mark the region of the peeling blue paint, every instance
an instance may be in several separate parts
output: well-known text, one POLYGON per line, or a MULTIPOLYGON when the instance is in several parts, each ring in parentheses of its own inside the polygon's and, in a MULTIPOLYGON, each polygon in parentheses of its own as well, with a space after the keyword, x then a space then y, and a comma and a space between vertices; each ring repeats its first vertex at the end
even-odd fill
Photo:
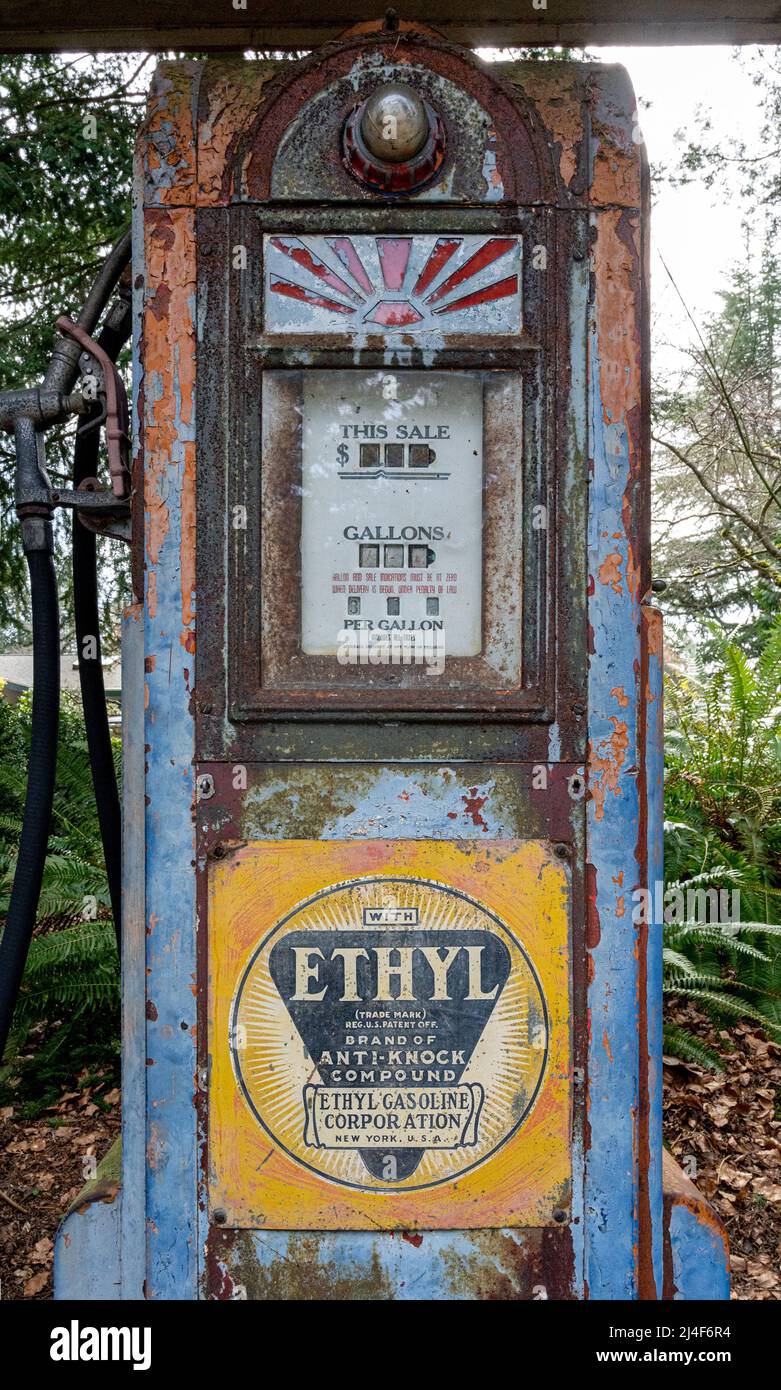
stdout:
POLYGON ((670 1215, 670 1234, 673 1280, 675 1287, 675 1301, 705 1300, 710 1301, 728 1300, 730 1296, 730 1283, 723 1239, 717 1229, 705 1223, 686 1205, 682 1203, 674 1205, 670 1215))
MULTIPOLYGON (((621 512, 630 472, 629 439, 625 421, 605 422, 601 391, 598 325, 592 317, 589 336, 589 452, 593 462, 588 539, 588 569, 593 582, 588 608, 593 647, 589 662, 588 700, 589 738, 593 756, 612 752, 617 717, 625 727, 626 747, 616 774, 618 796, 591 768, 587 821, 587 859, 595 871, 600 940, 592 951, 593 973, 589 989, 589 1117, 591 1144, 585 1160, 586 1278, 590 1298, 631 1299, 638 1296, 635 1269, 638 1233, 636 1152, 639 1046, 638 973, 630 897, 639 877, 635 855, 639 820, 638 778, 627 771, 637 768, 637 662, 639 651, 639 605, 626 584, 629 545, 621 512), (619 553, 622 583, 615 588, 600 581, 599 572, 609 555, 619 553), (611 692, 621 686, 628 696, 625 708, 620 708, 611 692)), ((599 233, 599 217, 592 220, 599 233)))

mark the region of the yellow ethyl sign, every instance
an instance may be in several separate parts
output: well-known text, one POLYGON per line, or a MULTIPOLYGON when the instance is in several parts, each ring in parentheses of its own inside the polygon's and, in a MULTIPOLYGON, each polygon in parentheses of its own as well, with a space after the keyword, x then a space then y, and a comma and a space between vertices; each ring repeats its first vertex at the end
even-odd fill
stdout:
POLYGON ((470 842, 388 841, 369 843, 249 843, 213 866, 210 888, 210 1201, 229 1225, 286 1228, 545 1225, 568 1212, 570 1165, 569 1036, 569 885, 567 868, 539 841, 498 842, 487 848, 470 842))

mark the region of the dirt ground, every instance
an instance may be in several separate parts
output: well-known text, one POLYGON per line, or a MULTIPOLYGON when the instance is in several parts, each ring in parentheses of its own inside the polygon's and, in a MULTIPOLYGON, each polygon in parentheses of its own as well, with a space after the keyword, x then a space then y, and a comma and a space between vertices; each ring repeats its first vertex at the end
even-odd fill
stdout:
MULTIPOLYGON (((693 1031, 722 1056, 725 1070, 720 1075, 670 1057, 665 1063, 665 1134, 667 1146, 715 1207, 728 1229, 732 1251, 733 1299, 774 1300, 781 1297, 781 1047, 769 1042, 753 1025, 738 1023, 720 1031, 692 1007, 675 1007, 674 1020, 693 1031)), ((14 1104, 0 1108, 0 1294, 3 1299, 50 1299, 54 1236, 60 1220, 90 1173, 90 1158, 100 1159, 118 1134, 120 1093, 108 1072, 103 1082, 92 1073, 89 1086, 77 1083, 36 1120, 24 1120, 14 1104)))
POLYGON ((111 1075, 104 1083, 92 1073, 90 1085, 81 1085, 85 1077, 77 1078, 74 1089, 62 1093, 57 1102, 35 1119, 25 1120, 18 1112, 22 1108, 7 1104, 0 1109, 0 1295, 3 1300, 51 1298, 54 1239, 59 1222, 93 1170, 92 1159, 101 1159, 119 1132, 120 1093, 111 1075))
POLYGON ((739 1022, 720 1030, 694 1008, 675 1006, 672 1019, 696 1034, 723 1059, 724 1071, 720 1074, 671 1058, 665 1059, 665 1143, 715 1209, 727 1228, 731 1247, 732 1297, 739 1300, 777 1300, 781 1295, 781 1047, 771 1042, 754 1024, 739 1022))

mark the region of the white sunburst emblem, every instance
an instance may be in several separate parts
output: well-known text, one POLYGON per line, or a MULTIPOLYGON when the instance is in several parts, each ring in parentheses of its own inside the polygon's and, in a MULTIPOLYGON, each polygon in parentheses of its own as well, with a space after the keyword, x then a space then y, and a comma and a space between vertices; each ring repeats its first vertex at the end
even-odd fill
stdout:
POLYGON ((316 331, 350 333, 436 331, 440 333, 517 333, 520 329, 520 236, 301 236, 267 235, 265 239, 265 327, 268 332, 289 333, 316 331))

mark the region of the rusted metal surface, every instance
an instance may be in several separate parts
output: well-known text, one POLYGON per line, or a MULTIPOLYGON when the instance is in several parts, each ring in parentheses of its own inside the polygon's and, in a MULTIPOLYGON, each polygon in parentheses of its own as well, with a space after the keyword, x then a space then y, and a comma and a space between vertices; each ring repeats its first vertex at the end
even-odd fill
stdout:
POLYGON ((496 1225, 534 1227, 566 1222, 570 1204, 570 1124, 569 869, 548 841, 391 839, 254 841, 211 855, 209 913, 209 1049, 210 1067, 209 1210, 231 1227, 319 1230, 458 1229, 496 1225), (388 916, 415 918, 417 945, 397 946, 405 935, 387 926, 368 931, 366 921, 388 916), (396 1006, 390 978, 381 985, 380 956, 387 960, 405 958, 405 986, 396 1006), (280 1010, 275 984, 295 955, 296 964, 280 1010), (301 967, 323 976, 302 992, 301 967), (312 1085, 313 1063, 326 1083, 312 1085), (443 950, 450 965, 442 978, 443 950))
POLYGON ((144 606, 135 603, 124 615, 122 638, 123 678, 122 705, 123 774, 122 781, 123 817, 122 889, 123 917, 121 975, 122 983, 122 1149, 120 1230, 122 1298, 136 1300, 142 1297, 146 1272, 145 1214, 146 1120, 146 1046, 144 1021, 146 1012, 145 813, 144 762, 144 606))
MULTIPOLYGON (((641 958, 643 962, 640 1020, 646 1045, 643 1049, 641 1065, 642 1124, 640 1189, 646 1240, 650 1256, 644 1267, 644 1280, 658 1292, 663 1283, 663 1256, 660 1229, 662 1222, 663 1086, 662 1054, 663 1050, 662 936, 663 923, 650 914, 651 920, 644 923, 640 936, 641 958)), ((664 882, 664 714, 663 691, 663 625, 661 612, 646 605, 642 615, 641 681, 645 697, 642 740, 640 793, 644 808, 638 828, 647 841, 646 886, 664 882)))
MULTIPOLYGON (((488 847, 521 825, 525 836, 540 834, 573 843, 573 953, 582 956, 582 907, 583 801, 571 798, 566 788, 579 769, 552 765, 547 789, 531 769, 492 765, 444 768, 370 765, 313 765, 249 766, 246 792, 235 789, 235 768, 229 763, 200 764, 198 771, 214 777, 215 794, 200 806, 204 862, 230 844, 265 837, 364 843, 367 853, 383 837, 417 840, 427 836, 458 848, 477 835, 488 847)), ((560 1298, 577 1296, 579 1287, 570 1229, 508 1231, 364 1233, 283 1235, 264 1230, 257 1233, 211 1227, 203 1278, 211 1297, 270 1297, 276 1288, 295 1298, 324 1297, 393 1298, 560 1298)), ((575 1076, 583 1063, 582 1036, 574 1030, 575 1076)), ((206 872, 199 883, 200 916, 206 920, 206 872)), ((207 1006, 202 998, 200 1008, 204 1061, 207 1006)), ((579 1114, 583 1087, 575 1086, 574 1111, 579 1114)), ((206 942, 202 942, 202 969, 208 968, 206 942)), ((573 1000, 573 1012, 584 1005, 573 1000)))
POLYGON ((666 1149, 663 1154, 664 1236, 664 1277, 663 1298, 679 1300, 727 1300, 730 1288, 729 1251, 726 1231, 717 1215, 666 1149))
POLYGON ((194 218, 190 209, 153 207, 145 213, 144 245, 137 248, 138 272, 145 280, 142 358, 143 381, 141 435, 144 461, 145 597, 146 1009, 146 1296, 152 1298, 192 1298, 197 1274, 195 961, 193 784, 193 732, 189 707, 194 673, 195 503, 195 263, 194 218))
MULTIPOLYGON (((297 66, 231 61, 164 66, 156 80, 138 168, 147 239, 136 270, 144 295, 141 400, 146 510, 147 1162, 147 1294, 159 1297, 519 1298, 658 1297, 662 1291, 659 1089, 659 938, 633 921, 633 892, 659 873, 660 757, 658 630, 641 605, 648 592, 645 229, 647 187, 628 82, 620 70, 567 64, 503 66, 497 73, 430 37, 373 33, 332 45, 297 66), (444 848, 477 839, 483 845, 539 839, 558 843, 572 879, 570 1004, 572 1067, 567 1113, 572 1167, 572 1215, 554 1230, 512 1229, 492 1210, 497 1230, 316 1233, 227 1229, 229 1212, 209 1226, 208 865, 248 841, 309 843, 347 842, 369 855, 380 841, 439 842, 444 848), (264 568, 287 563, 281 594, 295 611, 297 518, 285 513, 269 551, 261 520, 262 374, 388 367, 517 372, 523 381, 524 521, 537 503, 548 509, 541 537, 523 532, 523 685, 520 692, 471 685, 439 704, 424 690, 347 693, 334 679, 264 690, 264 568), (344 342, 344 334, 267 333, 263 318, 263 235, 316 249, 314 238, 516 236, 523 235, 522 331, 512 345, 500 334, 416 346, 413 332, 344 342), (390 70, 443 103, 448 150, 460 161, 402 207, 358 187, 343 165, 336 135, 343 117, 390 70), (231 525, 236 507, 247 507, 247 528, 231 525), (305 190, 297 181, 302 157, 309 173, 305 190)), ((501 527, 485 546, 489 580, 500 575, 501 527)), ((518 439, 504 426, 496 458, 517 451, 518 439)), ((295 427, 279 443, 293 456, 295 427)))
POLYGON ((570 1276, 572 1256, 570 1235, 567 1230, 482 1230, 462 1232, 322 1233, 292 1234, 268 1232, 260 1239, 249 1233, 214 1229, 210 1234, 206 1267, 212 1296, 223 1299, 350 1301, 452 1301, 565 1300, 573 1298, 570 1276))
MULTIPOLYGON (((210 710, 198 708, 205 753, 230 746, 236 731, 223 712, 245 721, 261 710, 295 711, 299 721, 288 737, 301 741, 306 720, 322 719, 328 707, 341 711, 405 709, 425 719, 427 711, 486 710, 521 713, 528 723, 553 707, 553 646, 549 628, 558 590, 557 567, 579 570, 578 591, 566 592, 560 611, 561 633, 557 676, 565 696, 556 719, 565 742, 569 730, 578 753, 581 722, 573 712, 577 642, 565 639, 584 591, 582 515, 585 504, 585 476, 568 480, 556 466, 557 432, 564 427, 567 396, 566 324, 556 320, 551 290, 566 298, 567 286, 553 270, 557 241, 580 257, 586 225, 556 228, 544 212, 521 218, 527 247, 523 275, 525 349, 496 335, 481 352, 461 334, 458 348, 400 335, 389 350, 394 365, 460 367, 486 361, 519 374, 523 394, 520 419, 508 409, 487 411, 484 563, 485 629, 499 643, 502 604, 515 580, 510 571, 520 554, 527 618, 522 624, 523 680, 495 670, 482 658, 469 662, 454 659, 439 688, 416 672, 404 672, 404 683, 418 682, 414 703, 401 689, 380 688, 369 670, 351 672, 352 688, 333 679, 336 663, 298 654, 300 496, 288 483, 290 457, 301 449, 295 393, 301 372, 312 366, 383 366, 382 338, 341 343, 305 334, 263 335, 261 288, 263 228, 272 216, 277 224, 285 215, 241 210, 229 218, 203 211, 198 219, 202 243, 210 248, 243 245, 253 274, 236 276, 232 302, 226 304, 218 254, 203 258, 201 288, 204 340, 202 429, 210 429, 215 400, 230 400, 230 425, 220 433, 217 420, 199 498, 204 531, 203 566, 213 581, 205 589, 202 610, 207 646, 199 649, 199 683, 208 685, 210 710), (521 439, 522 481, 517 521, 527 526, 535 509, 545 508, 545 522, 525 547, 509 526, 513 511, 502 500, 509 473, 500 463, 521 439), (267 385, 264 502, 261 506, 261 421, 257 408, 264 366, 289 367, 290 401, 282 396, 282 378, 275 380, 276 405, 271 415, 271 382, 267 385), (224 631, 221 612, 226 563, 231 591, 258 594, 261 602, 228 606, 229 652, 213 634, 224 631), (246 506, 246 533, 224 537, 206 521, 227 507, 246 506), (246 347, 226 360, 218 346, 225 333, 246 347), (279 521, 261 531, 262 513, 279 521), (543 254, 551 272, 542 272, 535 263, 543 254), (286 344, 282 359, 272 344, 280 339, 286 344), (263 566, 276 582, 264 588, 263 566)), ((357 215, 319 209, 310 214, 310 225, 354 227, 357 215)), ((396 230, 415 229, 419 214, 399 209, 395 215, 396 230)), ((242 737, 269 748, 251 724, 242 737)), ((482 718, 476 739, 495 738, 482 718)), ((547 745, 545 729, 537 727, 541 757, 547 745)), ((472 210, 460 219, 475 222, 472 210)), ((440 727, 430 737, 443 739, 440 727)))
MULTIPOLYGON (((309 47, 327 41, 353 23, 365 29, 366 7, 362 0, 339 0, 338 4, 316 5, 299 0, 266 0, 261 15, 251 9, 216 8, 205 0, 193 0, 185 7, 177 0, 136 0, 130 15, 120 10, 99 13, 83 0, 41 0, 33 13, 23 0, 6 0, 0 22, 0 49, 22 51, 189 50, 309 47)), ((777 6, 769 0, 641 0, 629 7, 620 0, 557 0, 541 10, 504 0, 426 0, 426 21, 455 42, 476 45, 775 43, 781 40, 777 6)))
POLYGON ((505 91, 485 67, 463 50, 431 44, 423 35, 394 36, 391 47, 385 34, 368 35, 357 51, 354 43, 335 42, 300 64, 293 82, 279 77, 267 88, 266 108, 241 136, 225 187, 226 196, 301 202, 310 198, 314 186, 322 199, 370 202, 378 195, 369 187, 358 184, 328 133, 342 128, 372 91, 388 81, 401 81, 440 114, 443 126, 444 157, 431 181, 410 195, 415 204, 468 202, 515 205, 550 199, 549 171, 541 132, 529 118, 518 123, 518 106, 528 115, 524 96, 505 91))

